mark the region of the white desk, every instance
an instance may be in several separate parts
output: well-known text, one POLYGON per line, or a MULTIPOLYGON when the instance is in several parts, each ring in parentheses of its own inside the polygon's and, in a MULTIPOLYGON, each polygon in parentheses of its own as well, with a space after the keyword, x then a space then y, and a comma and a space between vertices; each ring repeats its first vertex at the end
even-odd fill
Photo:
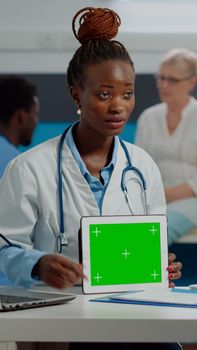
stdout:
MULTIPOLYGON (((35 341, 60 342, 85 341, 144 342, 185 342, 197 343, 197 309, 175 308, 166 307, 148 306, 130 305, 89 302, 94 296, 78 294, 76 300, 64 305, 54 306, 4 313, 0 313, 0 350, 15 350, 14 341, 35 341)), ((67 290, 66 291, 72 293, 80 293, 78 288, 67 290)))

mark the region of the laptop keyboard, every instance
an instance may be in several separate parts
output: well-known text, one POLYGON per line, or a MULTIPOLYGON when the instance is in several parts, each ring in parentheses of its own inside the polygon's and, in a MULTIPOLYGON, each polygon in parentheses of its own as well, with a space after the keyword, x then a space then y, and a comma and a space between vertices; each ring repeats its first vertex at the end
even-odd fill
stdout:
POLYGON ((28 290, 21 288, 16 287, 16 289, 10 288, 6 288, 0 287, 0 312, 5 311, 12 311, 25 309, 44 306, 53 305, 63 304, 76 298, 76 296, 68 294, 65 294, 38 292, 32 290, 28 290))
POLYGON ((0 299, 2 303, 10 303, 8 304, 16 303, 36 301, 40 299, 43 299, 41 298, 34 298, 18 296, 6 295, 0 295, 0 299))

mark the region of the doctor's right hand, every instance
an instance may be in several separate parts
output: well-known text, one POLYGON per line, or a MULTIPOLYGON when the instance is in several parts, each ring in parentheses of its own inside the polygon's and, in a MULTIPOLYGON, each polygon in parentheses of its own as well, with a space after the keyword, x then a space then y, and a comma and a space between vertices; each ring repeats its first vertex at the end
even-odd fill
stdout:
POLYGON ((62 288, 71 287, 82 279, 87 277, 83 273, 82 265, 74 262, 62 256, 53 255, 49 254, 43 256, 38 262, 35 266, 32 272, 32 276, 37 276, 43 281, 47 284, 55 288, 62 288))

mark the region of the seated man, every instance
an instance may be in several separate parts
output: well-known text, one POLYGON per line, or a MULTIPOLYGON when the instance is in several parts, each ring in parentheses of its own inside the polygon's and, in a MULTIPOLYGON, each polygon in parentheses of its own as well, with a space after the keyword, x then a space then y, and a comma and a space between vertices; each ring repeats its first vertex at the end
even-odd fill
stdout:
MULTIPOLYGON (((31 143, 32 136, 38 120, 38 95, 36 91, 36 87, 31 83, 23 78, 15 75, 11 76, 4 76, 6 75, 0 77, 0 179, 2 176, 5 168, 10 160, 17 156, 20 153, 17 147, 21 145, 27 146, 31 143)), ((7 284, 10 282, 0 272, 0 284, 7 284)))

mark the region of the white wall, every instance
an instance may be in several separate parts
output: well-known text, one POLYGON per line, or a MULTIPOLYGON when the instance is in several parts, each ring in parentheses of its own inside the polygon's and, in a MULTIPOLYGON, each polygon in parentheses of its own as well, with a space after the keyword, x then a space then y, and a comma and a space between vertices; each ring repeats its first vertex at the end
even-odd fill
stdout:
POLYGON ((123 42, 130 52, 135 63, 136 71, 141 73, 152 72, 156 71, 161 57, 166 50, 173 47, 186 47, 195 50, 197 49, 197 23, 196 19, 197 9, 197 0, 145 0, 70 0, 0 0, 0 72, 41 73, 65 73, 68 62, 78 45, 71 29, 71 24, 72 18, 76 11, 85 6, 108 7, 113 9, 118 12, 122 20, 122 24, 117 39, 123 42))

